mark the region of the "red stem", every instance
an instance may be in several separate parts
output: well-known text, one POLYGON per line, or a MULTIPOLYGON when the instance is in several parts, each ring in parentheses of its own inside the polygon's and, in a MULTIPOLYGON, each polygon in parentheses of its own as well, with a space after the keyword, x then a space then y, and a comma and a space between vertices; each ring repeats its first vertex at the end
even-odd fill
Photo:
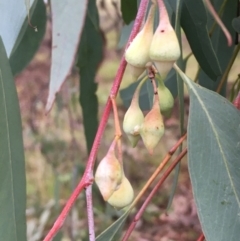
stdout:
POLYGON ((204 241, 205 239, 205 237, 203 233, 202 233, 197 240, 198 241, 204 241))
MULTIPOLYGON (((111 90, 109 97, 105 106, 101 120, 94 141, 88 160, 86 168, 82 178, 70 197, 67 202, 65 206, 55 222, 53 226, 43 241, 51 241, 60 229, 64 223, 65 219, 75 202, 77 198, 83 189, 89 187, 87 186, 92 185, 93 177, 92 173, 96 158, 101 139, 105 129, 109 116, 110 112, 112 108, 110 96, 116 96, 118 92, 122 79, 127 64, 123 55, 113 84, 111 90)), ((127 46, 128 48, 129 43, 133 40, 139 31, 144 17, 147 9, 148 0, 142 0, 140 4, 131 34, 128 41, 127 46)))
POLYGON ((240 110, 240 91, 239 91, 237 96, 233 102, 234 106, 239 110, 240 110))
POLYGON ((129 228, 128 229, 123 238, 122 241, 127 241, 132 232, 138 221, 141 217, 149 203, 158 190, 169 175, 182 158, 186 155, 187 151, 187 148, 185 148, 176 158, 173 162, 164 173, 162 177, 158 182, 145 201, 137 213, 129 228))

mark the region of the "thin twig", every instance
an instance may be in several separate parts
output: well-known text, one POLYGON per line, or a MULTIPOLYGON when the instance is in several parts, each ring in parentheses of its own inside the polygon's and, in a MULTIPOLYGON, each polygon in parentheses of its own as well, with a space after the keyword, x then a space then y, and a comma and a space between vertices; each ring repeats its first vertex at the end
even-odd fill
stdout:
POLYGON ((122 133, 121 129, 120 124, 118 113, 117 107, 116 100, 115 96, 111 96, 112 107, 114 116, 115 130, 115 136, 117 137, 118 153, 118 160, 122 163, 120 164, 124 163, 122 161, 122 143, 121 139, 122 133))
POLYGON ((148 196, 139 210, 135 216, 132 222, 124 236, 122 240, 123 241, 127 241, 127 240, 132 232, 138 221, 141 217, 145 210, 148 205, 153 197, 166 179, 172 171, 182 158, 186 155, 187 151, 187 148, 185 148, 175 159, 173 162, 164 173, 162 177, 155 186, 154 188, 148 196))
MULTIPOLYGON (((102 117, 96 134, 92 148, 90 153, 85 171, 82 178, 74 191, 68 200, 65 206, 55 222, 53 226, 43 241, 51 241, 60 229, 64 223, 65 219, 82 190, 90 185, 92 185, 93 181, 92 171, 94 166, 100 142, 106 126, 112 106, 110 97, 109 97, 104 109, 102 117)), ((128 41, 127 48, 130 43, 135 37, 139 31, 144 17, 147 9, 148 0, 142 0, 140 4, 139 8, 133 28, 130 36, 128 41)), ((122 79, 127 64, 123 55, 116 76, 111 89, 110 96, 115 96, 118 92, 122 79)))
POLYGON ((129 207, 130 209, 136 205, 136 204, 144 194, 149 187, 151 185, 158 175, 163 169, 171 158, 183 141, 186 139, 187 135, 186 133, 185 135, 181 137, 178 141, 168 152, 158 167, 141 190, 140 192, 129 207))
POLYGON ((198 241, 204 241, 205 239, 205 237, 203 233, 202 233, 197 240, 198 241))
POLYGON ((94 219, 93 209, 92 194, 92 185, 89 185, 86 189, 86 195, 87 211, 88 220, 89 236, 89 241, 95 241, 95 236, 94 219))

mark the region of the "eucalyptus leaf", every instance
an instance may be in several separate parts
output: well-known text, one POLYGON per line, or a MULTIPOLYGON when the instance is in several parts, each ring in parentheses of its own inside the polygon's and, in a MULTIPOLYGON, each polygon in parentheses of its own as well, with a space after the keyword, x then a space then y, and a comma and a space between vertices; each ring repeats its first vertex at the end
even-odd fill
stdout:
POLYGON ((218 94, 200 86, 194 83, 182 72, 181 75, 188 87, 190 98, 190 112, 188 124, 188 159, 190 176, 194 195, 201 224, 206 240, 211 241, 236 241, 240 236, 240 170, 239 166, 240 148, 240 112, 227 100, 218 94))
POLYGON ((123 226, 129 214, 130 210, 128 210, 118 219, 110 226, 99 235, 96 239, 96 241, 112 241, 114 237, 117 233, 123 226))
POLYGON ((2 40, 0 37, 0 114, 0 190, 0 234, 1 240, 12 241, 26 241, 26 219, 25 215, 26 205, 26 190, 25 167, 24 153, 22 135, 22 130, 20 112, 18 99, 16 89, 8 59, 2 40))
MULTIPOLYGON (((8 58, 9 57, 12 51, 21 29, 27 15, 27 9, 24 0, 19 1, 13 0, 0 0, 0 34, 3 40, 7 54, 8 58)), ((31 7, 34 2, 34 0, 30 0, 29 3, 29 8, 31 7)))
POLYGON ((47 17, 46 16, 46 6, 42 0, 35 0, 31 8, 29 13, 32 23, 37 27, 38 31, 36 33, 33 28, 29 25, 27 15, 18 36, 11 54, 10 59, 10 63, 13 75, 14 75, 22 71, 31 60, 38 49, 43 38, 45 33, 47 17))
POLYGON ((88 10, 86 19, 78 52, 78 59, 77 66, 79 67, 80 79, 80 103, 82 108, 83 114, 83 119, 85 135, 87 143, 88 152, 90 152, 95 136, 97 130, 98 124, 98 102, 96 94, 97 89, 97 85, 95 81, 95 76, 99 65, 103 57, 103 44, 104 46, 102 35, 99 29, 99 25, 97 9, 94 0, 90 0, 88 4, 88 10))
POLYGON ((55 0, 51 0, 52 22, 52 59, 50 79, 49 91, 47 103, 46 108, 46 112, 50 111, 55 99, 56 94, 60 89, 62 85, 71 71, 74 64, 76 52, 77 52, 79 42, 84 24, 87 8, 87 0, 69 0, 63 1, 55 0))
MULTIPOLYGON (((234 45, 230 46, 230 48, 227 44, 227 41, 225 36, 223 32, 220 28, 221 27, 217 26, 211 37, 212 44, 220 64, 222 70, 225 71, 230 60, 234 49, 234 45)), ((231 24, 236 12, 237 5, 237 1, 226 1, 225 7, 222 15, 221 18, 226 27, 229 31, 233 39, 234 39, 235 33, 234 29, 232 28, 231 24)), ((208 76, 204 71, 200 71, 199 78, 199 84, 204 87, 211 90, 216 91, 219 84, 221 80, 222 74, 218 77, 216 82, 210 81, 212 80, 211 76, 208 76)), ((215 0, 215 7, 217 11, 221 6, 222 2, 220 1, 215 0)), ((220 93, 221 95, 225 96, 226 94, 226 82, 220 93)), ((212 21, 209 20, 210 24, 208 25, 212 25, 212 21)))
POLYGON ((198 0, 194 1, 190 0, 183 0, 182 6, 181 19, 181 25, 185 33, 194 55, 196 58, 199 64, 203 70, 212 80, 216 81, 217 77, 221 75, 222 71, 218 61, 218 59, 214 50, 213 45, 209 36, 207 26, 207 14, 202 0, 198 0))

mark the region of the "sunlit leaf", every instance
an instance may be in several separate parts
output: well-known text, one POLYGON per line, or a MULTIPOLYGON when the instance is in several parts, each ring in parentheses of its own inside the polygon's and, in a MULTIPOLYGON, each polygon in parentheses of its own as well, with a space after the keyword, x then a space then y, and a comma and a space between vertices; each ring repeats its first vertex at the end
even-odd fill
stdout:
POLYGON ((68 1, 51 0, 52 22, 52 60, 49 91, 48 99, 46 107, 47 113, 51 108, 55 99, 55 96, 71 71, 75 58, 84 22, 87 8, 87 0, 66 0, 68 1))
POLYGON ((16 89, 7 56, 3 43, 0 37, 0 114, 0 189, 0 234, 1 240, 12 241, 26 241, 26 219, 25 215, 26 205, 26 191, 25 168, 23 145, 21 120, 18 99, 16 89))
MULTIPOLYGON (((7 0, 8 1, 2 0, 0 2, 0 34, 3 40, 4 45, 7 53, 8 58, 9 57, 11 53, 17 39, 20 31, 27 15, 27 10, 25 5, 25 1, 7 0)), ((29 5, 32 6, 34 0, 31 0, 29 5)))

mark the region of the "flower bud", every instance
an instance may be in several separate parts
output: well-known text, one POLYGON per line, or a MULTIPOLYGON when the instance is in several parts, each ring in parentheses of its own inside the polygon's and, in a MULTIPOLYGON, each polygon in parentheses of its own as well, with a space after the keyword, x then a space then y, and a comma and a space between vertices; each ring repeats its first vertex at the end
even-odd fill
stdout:
POLYGON ((154 62, 162 78, 164 79, 173 66, 174 62, 180 57, 180 49, 177 37, 175 32, 171 25, 166 8, 164 4, 163 0, 158 0, 159 6, 160 17, 160 21, 158 27, 155 32, 152 40, 149 52, 150 59, 154 62))
POLYGON ((171 115, 174 104, 174 99, 170 91, 165 85, 161 77, 160 77, 156 79, 158 79, 158 90, 159 104, 161 113, 166 117, 170 117, 171 115))
POLYGON ((134 192, 132 187, 128 179, 124 176, 121 184, 118 190, 115 191, 108 200, 108 203, 114 207, 118 209, 125 208, 123 207, 130 205, 133 200, 134 196, 134 192))
POLYGON ((135 147, 137 143, 140 138, 139 134, 141 126, 143 122, 144 118, 144 116, 139 106, 138 99, 139 95, 135 92, 134 97, 133 95, 132 101, 130 106, 125 114, 123 122, 123 129, 124 131, 127 135, 130 141, 132 146, 135 147))
POLYGON ((160 140, 164 133, 164 126, 162 118, 160 111, 158 98, 159 97, 155 96, 153 106, 149 113, 145 116, 144 121, 142 125, 140 134, 143 140, 145 146, 151 155, 153 154, 153 150, 156 146, 160 140))
POLYGON ((149 56, 149 50, 153 35, 153 27, 156 4, 153 4, 150 9, 147 20, 142 29, 133 40, 130 44, 125 53, 125 58, 129 65, 130 65, 132 73, 134 79, 138 79, 138 77, 142 74, 145 69, 145 65, 150 61, 149 56))
POLYGON ((98 187, 105 201, 109 199, 109 198, 113 193, 113 192, 117 190, 122 181, 123 175, 123 171, 121 163, 118 161, 115 155, 114 151, 115 145, 115 141, 114 141, 111 146, 106 156, 102 159, 97 168, 95 175, 95 180, 98 187))
POLYGON ((130 105, 126 113, 125 114, 123 122, 123 129, 126 134, 127 134, 128 138, 129 139, 132 146, 133 147, 135 147, 138 142, 140 138, 140 129, 144 119, 144 116, 139 106, 139 94, 142 86, 148 78, 146 77, 141 80, 141 81, 138 85, 135 91, 130 105))

